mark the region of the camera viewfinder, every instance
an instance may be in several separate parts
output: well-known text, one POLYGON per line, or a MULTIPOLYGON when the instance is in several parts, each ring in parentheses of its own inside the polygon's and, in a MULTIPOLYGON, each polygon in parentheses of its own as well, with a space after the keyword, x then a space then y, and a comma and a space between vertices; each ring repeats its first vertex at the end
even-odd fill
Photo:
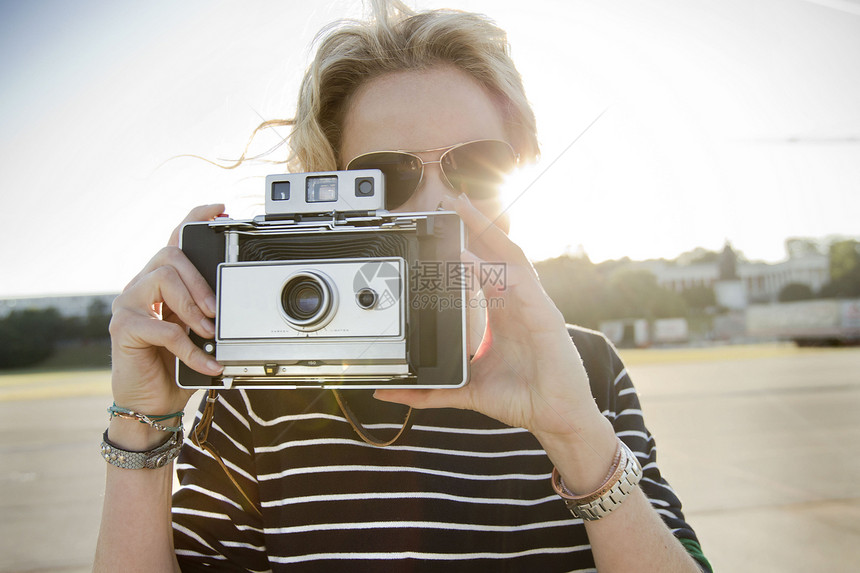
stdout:
POLYGON ((307 194, 306 199, 308 203, 323 202, 332 202, 337 201, 338 195, 338 180, 337 176, 323 176, 321 177, 309 177, 306 179, 307 183, 307 194))
POLYGON ((280 181, 272 183, 271 193, 271 197, 273 201, 285 201, 289 200, 290 196, 290 181, 280 181))

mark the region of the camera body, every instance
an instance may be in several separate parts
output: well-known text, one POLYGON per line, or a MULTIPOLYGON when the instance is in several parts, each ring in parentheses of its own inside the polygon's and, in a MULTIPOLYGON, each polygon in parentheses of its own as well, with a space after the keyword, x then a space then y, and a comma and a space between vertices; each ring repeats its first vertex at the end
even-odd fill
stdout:
POLYGON ((176 379, 179 386, 192 389, 251 388, 450 388, 465 385, 470 377, 466 322, 468 304, 465 281, 455 279, 464 272, 459 257, 465 245, 465 227, 456 213, 444 211, 425 213, 390 213, 384 209, 384 177, 379 170, 269 175, 266 180, 266 214, 246 221, 220 217, 213 221, 187 224, 181 229, 180 248, 212 287, 216 296, 216 336, 206 340, 190 332, 191 340, 225 367, 220 377, 209 377, 192 370, 177 359, 176 379), (427 267, 451 280, 421 280, 427 267))

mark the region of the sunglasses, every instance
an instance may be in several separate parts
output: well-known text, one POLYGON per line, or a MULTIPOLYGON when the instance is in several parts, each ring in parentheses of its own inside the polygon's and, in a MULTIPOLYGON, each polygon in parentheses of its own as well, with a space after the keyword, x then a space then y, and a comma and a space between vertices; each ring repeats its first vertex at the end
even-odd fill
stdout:
POLYGON ((451 146, 414 152, 396 151, 374 151, 357 156, 347 163, 346 170, 379 169, 385 177, 386 208, 390 211, 401 206, 414 194, 423 179, 425 164, 439 164, 444 182, 453 190, 465 194, 472 200, 492 199, 498 196, 500 186, 506 175, 512 171, 519 158, 510 144, 500 140, 487 139, 467 142, 451 146), (416 153, 434 152, 444 151, 437 161, 423 161, 416 153))

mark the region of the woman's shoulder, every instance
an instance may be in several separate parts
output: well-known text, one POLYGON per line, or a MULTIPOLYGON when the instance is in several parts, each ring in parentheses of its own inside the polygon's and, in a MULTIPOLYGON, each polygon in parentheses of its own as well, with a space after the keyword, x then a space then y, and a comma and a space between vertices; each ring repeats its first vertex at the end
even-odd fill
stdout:
POLYGON ((583 327, 567 324, 567 330, 581 357, 589 379, 592 393, 599 403, 609 399, 619 378, 625 374, 626 370, 613 344, 603 333, 583 327))
POLYGON ((613 369, 620 365, 620 360, 614 346, 604 334, 598 331, 575 325, 567 324, 567 331, 570 336, 588 369, 590 365, 594 367, 603 366, 613 369))

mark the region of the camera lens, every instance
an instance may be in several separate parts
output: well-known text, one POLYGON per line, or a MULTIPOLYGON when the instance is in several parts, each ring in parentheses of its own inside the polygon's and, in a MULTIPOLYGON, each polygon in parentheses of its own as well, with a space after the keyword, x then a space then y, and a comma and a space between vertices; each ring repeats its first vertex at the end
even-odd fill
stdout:
POLYGON ((288 321, 295 326, 304 329, 313 325, 324 326, 319 323, 324 320, 331 306, 332 297, 329 287, 322 278, 311 273, 301 273, 290 279, 283 288, 281 296, 281 304, 288 321))
POLYGON ((322 304, 322 300, 323 296, 319 285, 310 283, 297 286, 291 291, 288 298, 289 314, 295 318, 303 320, 311 317, 318 312, 322 304))
POLYGON ((362 288, 356 295, 356 299, 359 306, 364 309, 369 309, 373 307, 376 303, 378 299, 378 295, 373 289, 367 288, 362 288))

